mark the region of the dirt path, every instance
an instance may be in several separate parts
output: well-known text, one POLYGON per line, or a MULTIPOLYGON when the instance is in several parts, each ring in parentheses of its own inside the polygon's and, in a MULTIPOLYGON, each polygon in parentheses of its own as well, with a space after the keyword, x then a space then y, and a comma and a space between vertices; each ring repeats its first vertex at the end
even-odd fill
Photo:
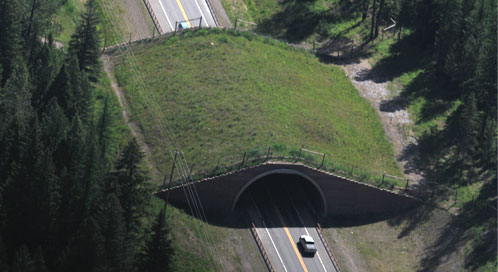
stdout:
POLYGON ((395 105, 385 106, 390 99, 390 92, 387 87, 388 82, 381 80, 371 73, 371 66, 367 59, 363 59, 358 63, 347 64, 340 66, 351 80, 353 84, 358 90, 361 96, 368 100, 374 108, 381 121, 386 134, 393 147, 397 162, 404 171, 406 176, 411 181, 410 185, 420 185, 424 179, 419 171, 413 165, 413 159, 416 155, 408 148, 417 144, 415 139, 411 134, 409 127, 411 121, 407 111, 395 105))
POLYGON ((111 82, 111 86, 114 92, 117 97, 122 110, 122 115, 124 120, 130 129, 133 136, 134 136, 145 155, 145 161, 151 170, 154 179, 160 178, 159 172, 152 162, 151 152, 150 148, 145 141, 144 136, 137 124, 130 120, 129 107, 123 92, 119 87, 113 75, 113 68, 112 63, 108 56, 104 55, 102 56, 104 69, 111 82))

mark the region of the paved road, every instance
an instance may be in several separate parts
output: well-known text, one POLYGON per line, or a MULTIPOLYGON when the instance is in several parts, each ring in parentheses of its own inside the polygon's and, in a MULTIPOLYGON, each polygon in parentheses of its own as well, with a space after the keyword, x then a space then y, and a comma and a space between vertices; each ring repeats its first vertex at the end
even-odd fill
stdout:
POLYGON ((209 0, 149 0, 154 13, 156 16, 162 29, 165 33, 174 31, 177 23, 185 21, 191 27, 198 27, 200 22, 202 27, 217 27, 215 21, 206 1, 209 0), (198 18, 202 17, 202 22, 198 18))
POLYGON ((258 196, 253 194, 247 202, 247 209, 250 217, 257 227, 257 231, 276 271, 284 271, 288 272, 297 271, 318 271, 337 272, 326 251, 325 247, 321 241, 315 227, 316 223, 309 210, 307 203, 303 203, 303 201, 290 196, 291 192, 287 192, 278 196, 272 196, 268 190, 263 196, 261 191, 257 191, 258 196), (318 250, 314 257, 303 256, 297 244, 300 235, 307 234, 314 238, 318 250))

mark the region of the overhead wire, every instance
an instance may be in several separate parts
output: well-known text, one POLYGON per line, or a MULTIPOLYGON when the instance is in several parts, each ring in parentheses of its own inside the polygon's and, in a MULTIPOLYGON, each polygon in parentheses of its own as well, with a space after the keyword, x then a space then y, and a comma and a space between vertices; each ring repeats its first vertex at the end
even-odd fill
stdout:
MULTIPOLYGON (((183 153, 175 141, 170 128, 166 122, 166 129, 162 125, 163 123, 156 107, 157 105, 152 102, 149 96, 143 94, 144 92, 139 91, 140 95, 150 107, 151 113, 158 130, 160 131, 161 139, 168 146, 174 147, 175 152, 179 152, 179 157, 177 171, 179 174, 180 179, 190 212, 194 215, 199 218, 207 224, 207 218, 195 186, 193 186, 194 190, 190 188, 192 185, 187 176, 186 168, 189 168, 183 153)), ((118 50, 126 56, 125 60, 129 62, 134 78, 139 80, 137 87, 140 89, 145 87, 145 79, 138 69, 138 62, 132 50, 129 45, 125 43, 123 46, 117 46, 118 50)), ((221 265, 223 265, 222 261, 213 239, 209 233, 202 227, 202 223, 200 221, 198 231, 199 237, 203 236, 205 240, 211 244, 206 246, 211 252, 212 255, 218 257, 221 265)), ((110 25, 121 40, 124 40, 119 30, 116 26, 116 16, 112 8, 111 9, 105 1, 100 1, 107 14, 112 18, 108 18, 110 25)), ((172 150, 170 150, 170 155, 172 156, 172 150)), ((125 21, 125 22, 129 28, 128 22, 125 21)), ((217 265, 213 264, 215 269, 217 265)))

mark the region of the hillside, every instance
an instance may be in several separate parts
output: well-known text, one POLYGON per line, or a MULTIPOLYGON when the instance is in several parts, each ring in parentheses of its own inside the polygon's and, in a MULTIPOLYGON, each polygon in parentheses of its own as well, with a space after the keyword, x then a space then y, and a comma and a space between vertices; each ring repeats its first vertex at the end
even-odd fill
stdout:
POLYGON ((171 165, 170 156, 160 144, 160 132, 152 120, 157 114, 167 122, 188 162, 205 169, 216 166, 219 159, 235 162, 241 159, 243 151, 269 146, 291 154, 301 146, 327 154, 327 164, 350 169, 353 164, 358 171, 380 176, 383 171, 399 175, 400 171, 394 160, 392 150, 384 135, 380 122, 368 102, 361 98, 340 68, 320 63, 315 57, 276 41, 246 33, 200 30, 149 43, 142 43, 134 47, 138 68, 145 79, 146 89, 133 80, 133 71, 127 58, 115 53, 113 57, 115 64, 115 76, 131 104, 132 118, 139 121, 144 131, 147 143, 151 146, 155 164, 163 171, 171 165), (144 102, 143 95, 147 95, 149 103, 161 109, 160 113, 148 111, 154 107, 144 102))

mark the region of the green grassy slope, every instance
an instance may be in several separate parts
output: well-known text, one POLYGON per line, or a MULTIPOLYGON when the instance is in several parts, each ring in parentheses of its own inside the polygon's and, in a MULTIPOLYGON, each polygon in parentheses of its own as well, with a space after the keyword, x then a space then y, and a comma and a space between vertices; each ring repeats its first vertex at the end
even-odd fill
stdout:
MULTIPOLYGON (((244 33, 229 32, 211 33, 204 30, 195 33, 191 32, 147 45, 135 47, 140 72, 145 76, 148 94, 162 111, 160 113, 172 129, 181 148, 189 162, 207 169, 216 165, 217 159, 232 155, 240 160, 243 151, 269 145, 280 147, 297 148, 301 146, 327 154, 327 160, 337 166, 357 166, 362 170, 378 176, 383 171, 400 175, 400 171, 394 161, 391 147, 386 139, 379 120, 368 102, 361 98, 342 71, 337 67, 320 63, 315 57, 288 47, 281 43, 244 33)), ((148 142, 152 148, 155 161, 159 166, 170 165, 170 156, 160 144, 158 131, 148 110, 150 106, 143 102, 136 83, 132 81, 132 73, 125 58, 120 58, 116 64, 116 77, 131 102, 132 114, 141 121, 148 142)))

